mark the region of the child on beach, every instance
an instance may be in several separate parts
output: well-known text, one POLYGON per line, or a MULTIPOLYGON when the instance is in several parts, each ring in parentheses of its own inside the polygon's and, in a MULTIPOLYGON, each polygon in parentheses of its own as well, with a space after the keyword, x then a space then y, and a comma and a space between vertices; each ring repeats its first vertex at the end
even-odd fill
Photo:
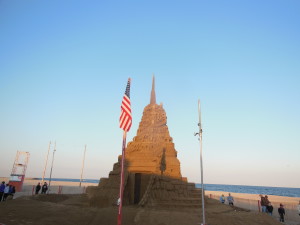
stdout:
POLYGON ((273 207, 271 203, 270 201, 267 207, 267 211, 272 217, 273 207))
POLYGON ((278 212, 280 216, 280 222, 284 222, 285 209, 284 208, 282 204, 281 203, 279 209, 278 207, 278 212))
POLYGON ((222 194, 220 197, 220 201, 223 205, 225 202, 225 196, 222 194))

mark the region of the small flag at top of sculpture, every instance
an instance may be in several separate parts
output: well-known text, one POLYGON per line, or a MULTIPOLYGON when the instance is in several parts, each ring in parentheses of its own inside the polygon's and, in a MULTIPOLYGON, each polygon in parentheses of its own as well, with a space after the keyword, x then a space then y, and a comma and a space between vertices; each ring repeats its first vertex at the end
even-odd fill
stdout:
POLYGON ((119 121, 120 123, 120 128, 124 130, 125 132, 129 131, 132 123, 131 109, 130 96, 130 83, 131 79, 129 77, 127 84, 124 96, 122 101, 121 108, 121 113, 119 121))

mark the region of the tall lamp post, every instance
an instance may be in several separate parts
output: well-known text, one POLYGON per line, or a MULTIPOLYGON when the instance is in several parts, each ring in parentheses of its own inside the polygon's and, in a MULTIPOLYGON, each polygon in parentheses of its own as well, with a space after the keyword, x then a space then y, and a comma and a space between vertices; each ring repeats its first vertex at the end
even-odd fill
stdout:
POLYGON ((81 174, 79 186, 81 187, 83 175, 84 165, 85 160, 86 148, 86 144, 85 146, 84 153, 82 165, 81 174))
POLYGON ((48 194, 50 192, 50 188, 52 175, 53 166, 55 153, 56 151, 56 141, 55 144, 53 152, 52 161, 50 174, 49 181, 49 185, 48 194))
POLYGON ((202 129, 201 116, 200 99, 198 101, 198 106, 199 122, 198 124, 199 128, 199 132, 194 134, 195 136, 197 135, 199 136, 200 148, 200 159, 201 177, 201 183, 202 201, 202 207, 203 223, 201 224, 206 225, 205 214, 205 208, 204 193, 203 176, 203 170, 202 153, 202 129))
POLYGON ((47 167, 48 162, 48 158, 50 150, 51 144, 51 140, 49 143, 48 150, 46 158, 45 165, 42 178, 42 185, 44 182, 45 174, 47 167))

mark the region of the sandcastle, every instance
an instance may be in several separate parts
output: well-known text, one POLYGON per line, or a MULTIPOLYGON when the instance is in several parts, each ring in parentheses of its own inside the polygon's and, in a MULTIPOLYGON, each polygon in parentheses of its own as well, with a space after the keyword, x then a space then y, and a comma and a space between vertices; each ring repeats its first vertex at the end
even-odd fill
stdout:
MULTIPOLYGON (((141 206, 155 207, 162 206, 178 206, 199 207, 201 202, 201 197, 200 190, 195 188, 195 183, 188 183, 186 178, 182 177, 180 167, 180 163, 177 157, 177 152, 174 145, 172 137, 170 136, 167 124, 167 116, 162 104, 158 105, 156 102, 155 85, 155 79, 153 76, 150 103, 144 109, 142 118, 136 135, 131 142, 129 142, 126 148, 125 163, 124 200, 123 198, 124 205, 128 205, 137 204, 141 206)), ((103 207, 114 205, 119 197, 120 174, 121 156, 119 156, 118 162, 114 164, 113 169, 109 174, 109 178, 101 178, 98 187, 89 187, 87 191, 90 200, 90 204, 94 206, 103 207)))

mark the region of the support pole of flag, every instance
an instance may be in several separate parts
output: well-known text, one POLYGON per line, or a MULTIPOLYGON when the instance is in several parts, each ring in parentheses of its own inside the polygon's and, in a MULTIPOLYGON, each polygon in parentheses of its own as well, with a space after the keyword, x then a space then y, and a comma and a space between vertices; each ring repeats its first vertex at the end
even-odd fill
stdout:
POLYGON ((121 225, 122 221, 122 210, 123 200, 124 182, 124 167, 125 155, 126 137, 127 133, 125 130, 123 133, 122 156, 121 163, 121 165, 120 186, 119 195, 120 201, 117 202, 119 202, 118 219, 118 225, 121 225))
POLYGON ((200 149, 200 159, 201 177, 201 184, 202 202, 202 214, 203 218, 202 225, 206 225, 205 214, 205 203, 204 198, 205 194, 204 193, 203 176, 203 169, 202 152, 202 129, 201 116, 200 99, 198 101, 198 105, 199 123, 198 122, 199 129, 199 133, 195 133, 195 137, 197 135, 199 135, 200 149))
POLYGON ((126 137, 127 133, 130 129, 132 122, 131 110, 130 95, 130 83, 131 79, 129 77, 127 84, 124 96, 122 101, 121 108, 121 113, 119 121, 120 121, 120 128, 123 129, 123 136, 122 153, 121 166, 120 183, 119 198, 117 203, 119 204, 118 217, 118 225, 121 225, 122 221, 122 207, 123 203, 124 185, 124 177, 125 157, 126 137))

